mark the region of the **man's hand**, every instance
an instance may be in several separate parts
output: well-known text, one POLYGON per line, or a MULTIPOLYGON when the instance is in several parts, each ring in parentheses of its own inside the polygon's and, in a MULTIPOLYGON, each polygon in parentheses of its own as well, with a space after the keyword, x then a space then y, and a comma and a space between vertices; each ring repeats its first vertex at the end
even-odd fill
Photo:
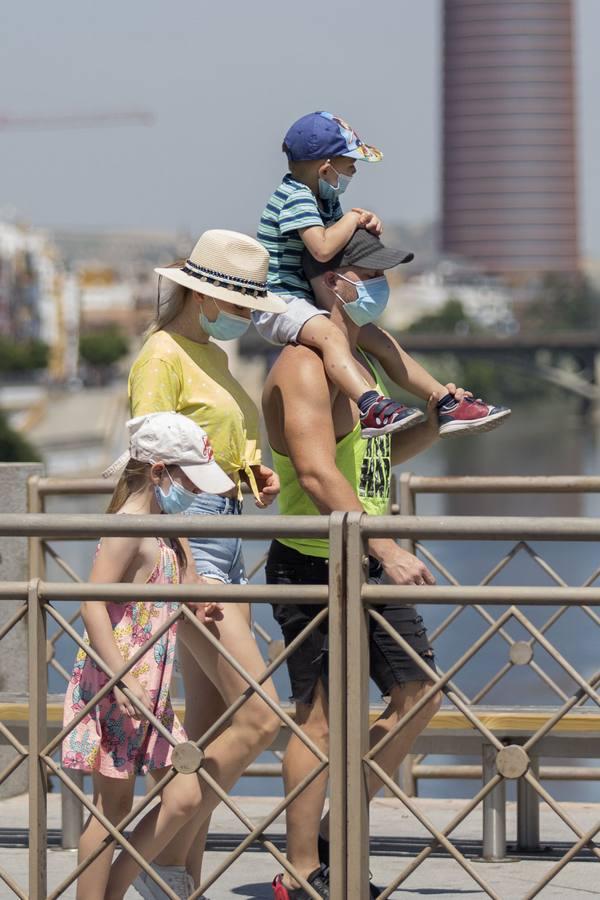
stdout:
MULTIPOLYGON (((457 402, 460 402, 465 396, 469 397, 473 397, 473 393, 460 387, 458 387, 453 383, 445 384, 446 392, 452 394, 457 402)), ((435 392, 430 395, 427 407, 429 412, 431 401, 433 400, 434 405, 443 397, 439 395, 435 392)))
POLYGON ((425 564, 412 554, 403 550, 394 543, 390 541, 388 546, 384 552, 377 552, 377 557, 381 563, 387 576, 394 585, 421 585, 425 584, 434 585, 436 580, 425 564))
POLYGON ((383 226, 381 221, 377 215, 371 211, 360 208, 354 208, 351 210, 359 215, 357 228, 362 228, 372 233, 377 236, 381 235, 383 230, 383 226))
POLYGON ((257 507, 261 508, 265 508, 273 503, 280 491, 280 483, 278 475, 271 469, 263 465, 252 466, 252 470, 255 477, 259 493, 259 497, 255 501, 257 507))

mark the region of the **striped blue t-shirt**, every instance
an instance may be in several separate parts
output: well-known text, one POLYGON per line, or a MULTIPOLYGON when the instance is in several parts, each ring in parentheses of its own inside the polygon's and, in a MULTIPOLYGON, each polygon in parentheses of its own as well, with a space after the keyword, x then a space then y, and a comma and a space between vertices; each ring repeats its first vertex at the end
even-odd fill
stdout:
POLYGON ((322 209, 318 204, 313 192, 304 184, 294 179, 290 174, 286 174, 282 182, 271 196, 262 214, 257 234, 257 238, 269 252, 268 289, 276 293, 287 293, 311 299, 312 293, 309 283, 303 273, 301 260, 304 244, 298 233, 299 229, 315 226, 327 226, 340 219, 343 214, 339 201, 321 201, 322 209))

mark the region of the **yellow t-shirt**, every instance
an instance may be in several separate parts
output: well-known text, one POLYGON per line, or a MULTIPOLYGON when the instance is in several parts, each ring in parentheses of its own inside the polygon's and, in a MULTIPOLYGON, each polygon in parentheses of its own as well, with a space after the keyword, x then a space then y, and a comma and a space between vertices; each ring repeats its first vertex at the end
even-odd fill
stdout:
POLYGON ((230 372, 226 353, 213 342, 199 343, 177 334, 160 331, 147 338, 130 371, 128 385, 131 415, 136 416, 161 411, 175 411, 189 417, 207 432, 218 464, 239 485, 239 472, 244 470, 254 484, 250 466, 261 464, 261 454, 259 444, 259 414, 254 403, 230 372))

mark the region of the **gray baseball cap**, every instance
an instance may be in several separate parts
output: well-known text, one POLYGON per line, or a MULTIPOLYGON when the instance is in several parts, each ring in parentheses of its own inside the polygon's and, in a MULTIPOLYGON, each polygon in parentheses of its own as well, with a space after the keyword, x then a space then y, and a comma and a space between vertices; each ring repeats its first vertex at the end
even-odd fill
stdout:
POLYGON ((414 258, 414 253, 386 247, 379 238, 363 229, 358 229, 346 246, 327 262, 318 262, 306 248, 302 256, 303 271, 309 280, 326 272, 345 267, 357 266, 370 269, 386 270, 401 264, 411 262, 414 258))

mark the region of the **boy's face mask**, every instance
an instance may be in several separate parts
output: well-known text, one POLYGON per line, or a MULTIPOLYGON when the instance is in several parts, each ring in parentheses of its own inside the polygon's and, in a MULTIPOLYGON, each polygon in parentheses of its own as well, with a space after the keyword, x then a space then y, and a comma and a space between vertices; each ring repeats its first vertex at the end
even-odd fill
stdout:
POLYGON ((319 195, 322 199, 331 201, 336 199, 345 192, 353 177, 338 172, 330 163, 330 167, 337 176, 337 185, 334 186, 324 179, 320 177, 318 183, 319 191, 319 195))
POLYGON ((386 276, 381 276, 363 281, 354 281, 342 275, 337 276, 352 285, 358 291, 356 300, 349 302, 344 302, 340 295, 334 292, 343 304, 343 310, 356 325, 362 326, 375 321, 382 315, 388 303, 390 291, 386 276))

